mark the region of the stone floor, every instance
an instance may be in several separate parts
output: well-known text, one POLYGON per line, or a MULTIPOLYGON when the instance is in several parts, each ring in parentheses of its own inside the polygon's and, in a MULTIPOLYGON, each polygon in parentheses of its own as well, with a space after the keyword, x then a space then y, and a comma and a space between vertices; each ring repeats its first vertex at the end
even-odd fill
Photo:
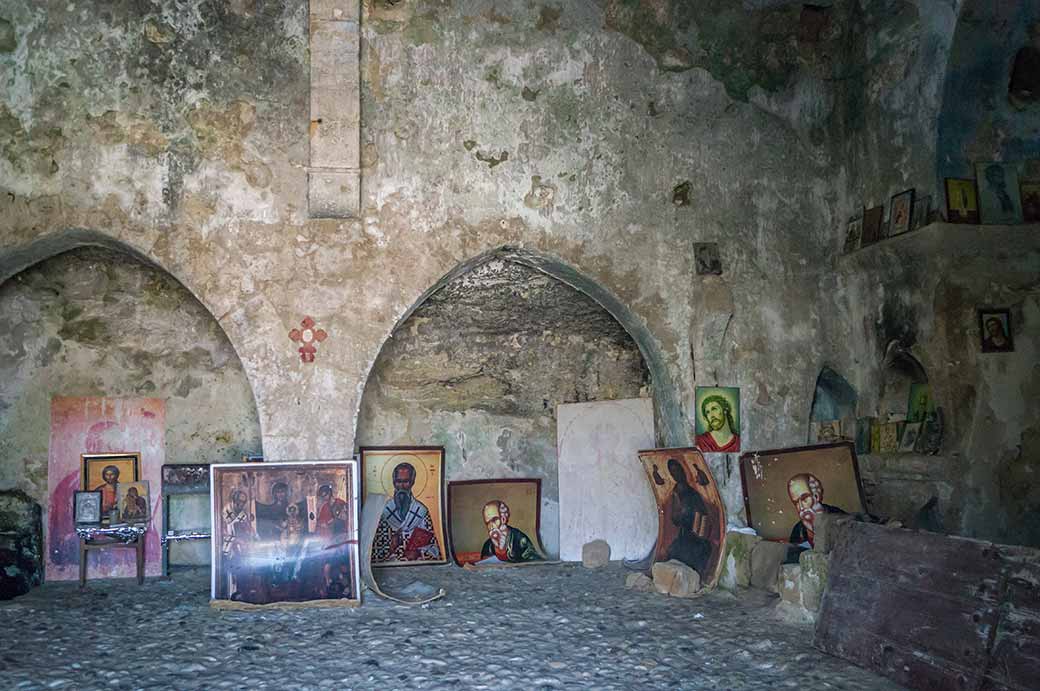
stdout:
POLYGON ((447 589, 448 597, 420 608, 409 608, 369 597, 363 607, 253 612, 216 611, 208 606, 208 570, 178 572, 172 581, 150 581, 140 588, 132 581, 91 581, 83 592, 73 583, 49 583, 0 607, 0 689, 268 688, 407 689, 524 689, 587 688, 610 689, 895 689, 892 683, 811 648, 811 629, 778 621, 772 601, 755 592, 738 599, 723 592, 693 601, 625 590, 623 568, 613 564, 597 572, 566 565, 468 572, 452 567, 395 568, 381 578, 382 585, 402 587, 416 578, 447 589))

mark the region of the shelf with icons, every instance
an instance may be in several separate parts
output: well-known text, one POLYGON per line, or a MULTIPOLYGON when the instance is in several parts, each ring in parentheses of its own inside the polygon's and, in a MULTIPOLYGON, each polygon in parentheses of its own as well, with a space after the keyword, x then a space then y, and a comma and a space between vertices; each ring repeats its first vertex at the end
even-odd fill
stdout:
POLYGON ((844 256, 877 246, 891 245, 892 240, 922 237, 917 233, 940 227, 944 233, 966 228, 988 232, 999 229, 1025 229, 1032 232, 1040 228, 1040 178, 1034 179, 1032 175, 1040 175, 1032 168, 1025 168, 1023 164, 989 163, 977 164, 977 179, 949 178, 944 179, 945 211, 934 208, 931 195, 915 195, 914 188, 893 195, 889 206, 890 212, 886 220, 884 204, 864 210, 847 224, 841 249, 844 256))

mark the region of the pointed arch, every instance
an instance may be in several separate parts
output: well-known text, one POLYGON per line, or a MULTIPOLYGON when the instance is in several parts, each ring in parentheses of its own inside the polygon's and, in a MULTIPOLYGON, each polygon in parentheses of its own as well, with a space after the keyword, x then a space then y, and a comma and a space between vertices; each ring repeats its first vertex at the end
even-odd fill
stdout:
POLYGON ((142 263, 170 277, 193 296, 217 325, 230 345, 245 375, 251 397, 259 418, 262 440, 265 417, 260 407, 254 379, 255 373, 242 356, 241 344, 227 328, 221 318, 214 314, 202 296, 181 276, 169 269, 143 249, 96 230, 81 228, 71 228, 42 235, 21 246, 0 248, 0 286, 23 271, 59 255, 79 248, 98 247, 129 256, 142 263))
POLYGON ((369 365, 354 415, 355 425, 359 424, 361 401, 379 355, 389 339, 430 296, 455 279, 492 260, 498 259, 523 265, 552 277, 586 295, 606 310, 624 329, 637 345, 649 371, 653 392, 657 442, 666 446, 686 446, 690 444, 690 437, 679 394, 659 344, 643 320, 607 288, 557 256, 528 248, 509 245, 503 245, 463 261, 428 288, 399 318, 384 338, 382 345, 369 365))

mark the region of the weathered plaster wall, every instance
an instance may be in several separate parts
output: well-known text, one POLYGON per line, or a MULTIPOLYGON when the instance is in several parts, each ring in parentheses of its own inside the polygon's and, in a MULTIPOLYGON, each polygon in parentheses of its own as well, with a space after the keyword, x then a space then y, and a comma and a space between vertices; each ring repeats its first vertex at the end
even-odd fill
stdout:
POLYGON ((835 229, 836 245, 844 241, 844 221, 868 208, 883 204, 887 214, 892 195, 914 187, 919 195, 932 194, 932 208, 941 208, 944 202, 941 180, 936 179, 936 120, 943 105, 944 79, 961 0, 944 2, 937 0, 862 0, 847 4, 847 51, 842 68, 840 107, 843 125, 840 140, 843 153, 839 166, 847 182, 847 196, 843 205, 844 217, 835 229))
POLYGON ((1019 161, 1040 158, 1040 103, 1015 104, 1009 99, 1008 90, 1015 53, 1028 45, 1040 46, 1040 0, 1018 0, 1014 2, 990 2, 983 0, 965 0, 953 40, 944 92, 943 107, 938 122, 937 141, 938 153, 937 168, 939 177, 975 177, 974 163, 990 161, 1019 161))
MULTIPOLYGON (((260 433, 255 404, 239 360, 219 325, 184 288, 163 271, 103 248, 81 248, 41 262, 0 285, 0 489, 20 488, 46 508, 51 399, 55 396, 157 397, 166 400, 165 463, 229 462, 260 449, 260 433)), ((206 518, 194 515, 173 517, 183 528, 187 519, 196 527, 206 524, 206 518)))
POLYGON ((932 495, 939 497, 938 509, 947 532, 1012 543, 1040 545, 1040 405, 1040 330, 1036 327, 1040 318, 1040 235, 1037 227, 979 227, 937 224, 917 232, 895 238, 838 259, 835 274, 824 281, 825 292, 833 296, 835 313, 848 316, 829 330, 828 345, 833 369, 846 378, 858 393, 858 416, 877 415, 882 403, 883 364, 889 343, 898 342, 924 366, 936 405, 943 407, 946 425, 942 452, 939 456, 875 455, 860 459, 873 511, 908 521, 932 495), (1015 350, 1010 353, 981 353, 977 311, 980 306, 1010 306, 1015 350))
POLYGON ((559 403, 634 398, 647 391, 649 374, 635 342, 605 309, 583 294, 546 274, 516 263, 494 259, 453 280, 429 297, 388 340, 376 361, 362 401, 358 430, 359 445, 426 444, 446 446, 447 481, 496 477, 536 477, 542 480, 542 537, 547 551, 558 555, 558 494, 556 408, 559 403))
MULTIPOLYGON (((687 3, 631 3, 365 2, 362 17, 362 219, 348 222, 306 220, 305 167, 307 149, 306 4, 229 2, 80 4, 53 0, 28 5, 7 0, 0 13, 13 26, 14 48, 0 54, 3 118, 0 153, 0 278, 68 246, 105 241, 139 253, 174 274, 219 321, 240 356, 256 398, 267 458, 340 458, 353 452, 355 421, 364 383, 386 337, 429 288, 463 262, 502 245, 516 245, 557 262, 628 310, 631 322, 645 330, 644 356, 662 367, 653 384, 658 407, 688 418, 695 383, 743 386, 746 446, 776 446, 802 439, 819 361, 816 261, 832 245, 838 194, 833 181, 834 61, 841 31, 803 40, 794 9, 751 7, 752 22, 708 2, 669 27, 687 3), (309 314, 329 333, 312 364, 303 363, 286 334, 309 314), (725 271, 721 277, 693 274, 692 243, 718 241, 725 271), (657 34, 680 30, 692 37, 690 65, 663 61, 657 34), (636 33, 650 9, 660 30, 636 33)), ((712 459, 735 516, 741 509, 735 463, 712 459)), ((692 435, 669 414, 661 442, 685 444, 692 435)))
MULTIPOLYGON (((1010 530, 1035 503, 1027 484, 1009 482, 1031 468, 1030 398, 1001 391, 1034 381, 1021 349, 996 365, 967 349, 968 303, 1012 302, 1030 324, 1029 280, 1003 274, 1001 252, 1025 236, 965 241, 982 259, 954 253, 937 240, 911 239, 907 256, 891 257, 893 244, 838 262, 834 277, 829 262, 850 212, 911 186, 931 193, 941 206, 940 162, 949 150, 965 156, 1027 154, 1034 114, 1007 111, 985 90, 956 81, 1000 60, 1004 27, 1012 32, 1006 51, 1019 49, 1021 22, 976 20, 984 5, 932 0, 833 3, 673 1, 539 3, 465 0, 366 1, 362 13, 362 214, 357 221, 307 220, 306 186, 308 107, 306 2, 94 3, 0 0, 0 181, 0 281, 53 254, 84 244, 105 245, 145 258, 172 273, 217 320, 238 353, 256 401, 265 455, 270 459, 337 458, 352 454, 362 393, 384 341, 436 287, 499 248, 591 295, 630 332, 648 364, 661 444, 688 444, 695 384, 742 386, 745 448, 777 447, 804 440, 816 374, 828 363, 858 389, 860 410, 870 412, 881 350, 891 337, 908 338, 956 414, 946 473, 922 462, 917 473, 949 495, 954 524, 975 535, 1010 530), (287 333, 309 314, 328 335, 312 364, 303 362, 287 333), (722 276, 695 274, 694 242, 719 242, 722 276), (989 411, 1009 418, 997 446, 984 441, 989 411), (982 112, 978 126, 947 117, 960 111, 982 112), (970 363, 967 390, 948 370, 970 363), (952 143, 944 132, 964 132, 965 141, 952 143), (964 93, 981 104, 959 106, 964 93)), ((742 512, 735 458, 710 457, 732 517, 742 512)))

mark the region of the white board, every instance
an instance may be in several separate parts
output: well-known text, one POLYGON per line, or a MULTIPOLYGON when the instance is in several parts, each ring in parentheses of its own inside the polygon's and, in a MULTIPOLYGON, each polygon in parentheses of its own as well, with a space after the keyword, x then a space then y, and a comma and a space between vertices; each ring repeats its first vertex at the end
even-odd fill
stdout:
POLYGON ((611 545, 611 560, 644 558, 655 544, 658 527, 657 505, 636 452, 655 447, 652 399, 645 398, 558 405, 557 410, 557 440, 559 484, 560 559, 566 561, 580 561, 582 545, 595 539, 604 539, 611 545))

